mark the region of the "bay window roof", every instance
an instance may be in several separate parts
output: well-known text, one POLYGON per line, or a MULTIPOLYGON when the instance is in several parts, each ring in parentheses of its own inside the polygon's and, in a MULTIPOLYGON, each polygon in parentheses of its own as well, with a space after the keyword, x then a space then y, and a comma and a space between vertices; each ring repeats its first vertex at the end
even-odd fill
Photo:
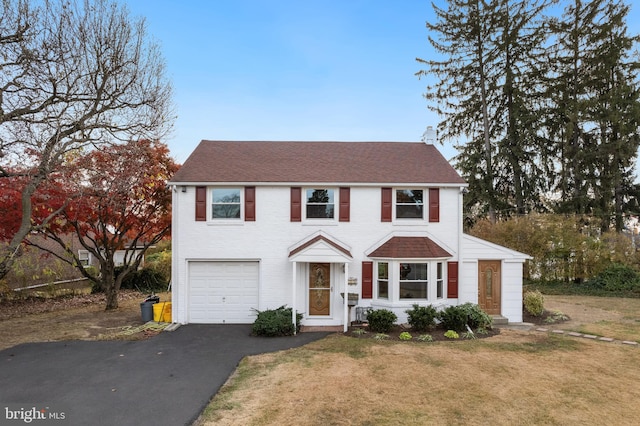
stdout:
POLYGON ((396 237, 390 239, 370 253, 369 257, 373 258, 394 259, 411 259, 418 258, 422 259, 443 258, 447 258, 452 257, 452 255, 428 237, 396 237))

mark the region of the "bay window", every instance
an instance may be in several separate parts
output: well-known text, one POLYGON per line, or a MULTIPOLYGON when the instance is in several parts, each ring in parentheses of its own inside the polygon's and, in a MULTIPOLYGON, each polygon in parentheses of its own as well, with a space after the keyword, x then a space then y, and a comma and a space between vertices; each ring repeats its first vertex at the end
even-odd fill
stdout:
POLYGON ((374 267, 375 276, 373 278, 374 298, 387 303, 395 303, 410 304, 428 301, 431 303, 446 298, 447 289, 446 284, 447 277, 446 262, 436 259, 418 261, 412 260, 396 260, 390 259, 375 262, 374 267))

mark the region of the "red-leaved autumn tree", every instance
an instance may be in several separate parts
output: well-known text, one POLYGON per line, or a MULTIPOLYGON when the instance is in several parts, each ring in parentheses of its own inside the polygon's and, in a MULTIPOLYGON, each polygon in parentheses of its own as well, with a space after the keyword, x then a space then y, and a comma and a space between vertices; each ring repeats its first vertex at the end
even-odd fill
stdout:
POLYGON ((27 243, 40 248, 77 267, 80 272, 106 293, 106 310, 118 308, 117 295, 124 277, 139 267, 148 248, 156 244, 169 234, 171 221, 171 193, 166 183, 177 169, 177 164, 173 161, 165 144, 147 140, 139 140, 120 145, 111 145, 99 150, 94 150, 70 160, 56 183, 51 182, 38 193, 34 201, 36 217, 44 217, 59 208, 59 213, 38 233, 57 242, 64 252, 64 256, 39 244, 37 239, 27 239, 27 243), (84 250, 88 251, 99 264, 99 274, 93 274, 83 266, 78 253, 68 246, 69 234, 75 234, 84 250), (114 257, 116 251, 124 251, 124 263, 116 269, 114 257))

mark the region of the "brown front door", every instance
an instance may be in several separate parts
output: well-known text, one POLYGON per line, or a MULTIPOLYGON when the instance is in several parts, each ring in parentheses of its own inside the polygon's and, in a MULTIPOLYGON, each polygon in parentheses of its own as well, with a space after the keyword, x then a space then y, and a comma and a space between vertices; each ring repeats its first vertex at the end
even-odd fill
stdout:
POLYGON ((479 298, 478 303, 481 309, 490 315, 501 315, 501 260, 479 260, 479 269, 478 273, 479 279, 479 298))
POLYGON ((330 275, 330 263, 311 263, 309 266, 309 315, 314 316, 330 316, 330 311, 331 288, 330 275))

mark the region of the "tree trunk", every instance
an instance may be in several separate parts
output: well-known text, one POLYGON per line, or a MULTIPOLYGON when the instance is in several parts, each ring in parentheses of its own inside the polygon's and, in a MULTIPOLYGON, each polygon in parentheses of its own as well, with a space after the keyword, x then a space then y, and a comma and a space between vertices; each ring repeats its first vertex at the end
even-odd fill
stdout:
POLYGON ((106 305, 105 310, 113 310, 118 308, 118 287, 113 272, 113 268, 102 268, 103 277, 102 281, 102 285, 104 289, 105 293, 106 301, 106 305))

